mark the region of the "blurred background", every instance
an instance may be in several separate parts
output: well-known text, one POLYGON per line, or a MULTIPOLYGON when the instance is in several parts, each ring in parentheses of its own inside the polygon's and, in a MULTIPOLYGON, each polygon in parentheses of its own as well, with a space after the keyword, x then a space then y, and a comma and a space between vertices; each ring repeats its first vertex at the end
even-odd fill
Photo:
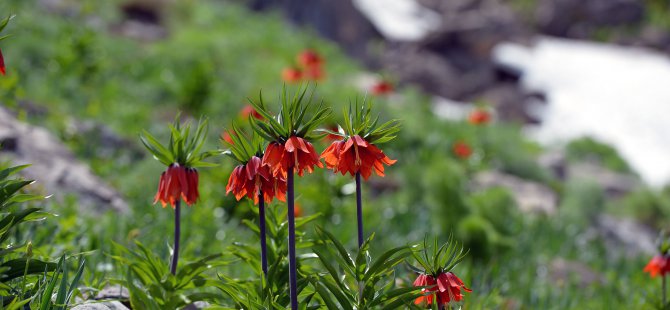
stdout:
MULTIPOLYGON (((641 272, 647 260, 657 252, 656 237, 670 222, 670 121, 670 57, 670 4, 663 0, 312 0, 230 0, 2 0, 0 15, 17 15, 4 32, 13 35, 1 43, 8 74, 0 79, 0 165, 31 163, 24 176, 38 181, 31 189, 51 195, 44 208, 60 216, 34 226, 26 236, 36 244, 39 255, 52 258, 64 252, 95 251, 85 274, 86 285, 101 286, 120 272, 108 256, 111 240, 129 244, 136 238, 165 256, 172 226, 170 211, 151 204, 162 168, 142 147, 137 136, 143 128, 166 140, 167 126, 180 111, 184 120, 210 119, 209 148, 221 148, 220 134, 234 122, 245 124, 244 106, 260 95, 274 103, 286 78, 285 72, 298 66, 296 55, 309 48, 326 60, 314 96, 334 108, 331 127, 340 121, 342 108, 355 98, 372 97, 382 119, 401 119, 404 131, 383 150, 398 163, 388 169, 386 178, 374 177, 366 183, 365 226, 377 234, 373 248, 385 249, 434 235, 445 241, 451 233, 470 250, 469 258, 456 272, 475 291, 466 296, 466 309, 601 309, 605 307, 643 309, 660 299, 657 283, 641 272), (477 112, 491 116, 484 121, 472 121, 477 112)), ((201 170, 201 202, 184 213, 184 257, 191 258, 223 250, 234 241, 253 242, 253 234, 239 221, 254 218, 249 203, 225 196, 225 185, 235 163, 222 157, 214 160, 221 166, 201 170)), ((355 243, 353 184, 349 178, 319 171, 298 181, 300 207, 304 215, 321 214, 319 222, 353 247, 355 243)), ((221 272, 243 277, 250 272, 233 268, 221 272)), ((409 271, 397 276, 412 281, 409 271)), ((316 142, 319 151, 327 142, 316 142)))

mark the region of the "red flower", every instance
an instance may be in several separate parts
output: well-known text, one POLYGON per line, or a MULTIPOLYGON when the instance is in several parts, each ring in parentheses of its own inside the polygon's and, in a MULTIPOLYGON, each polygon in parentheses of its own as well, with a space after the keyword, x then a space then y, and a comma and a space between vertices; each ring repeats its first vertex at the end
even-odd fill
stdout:
POLYGON ((198 188, 198 173, 196 169, 186 167, 175 163, 170 165, 166 171, 161 174, 158 190, 154 199, 154 205, 159 200, 164 208, 168 203, 174 208, 179 199, 183 199, 189 206, 196 202, 199 197, 198 188))
POLYGON ((229 132, 230 131, 226 131, 222 133, 221 138, 225 141, 231 145, 234 145, 234 142, 229 132))
MULTIPOLYGON (((343 137, 335 134, 328 133, 325 137, 324 135, 323 141, 328 142, 332 142, 340 140, 343 137)), ((339 129, 337 125, 330 125, 326 127, 328 128, 327 129, 332 132, 338 132, 339 129)))
POLYGON ((371 91, 373 95, 381 95, 379 96, 387 95, 393 92, 394 88, 392 84, 386 81, 379 81, 373 85, 371 91))
POLYGON ((428 288, 422 289, 422 293, 426 294, 415 299, 414 303, 419 306, 420 304, 428 306, 433 304, 433 300, 434 296, 433 292, 437 290, 436 282, 434 278, 430 275, 420 274, 413 284, 415 286, 428 286, 428 288))
POLYGON ((276 142, 271 142, 266 149, 262 164, 269 166, 274 176, 286 176, 288 172, 289 168, 295 168, 299 176, 303 176, 305 170, 312 174, 315 165, 322 168, 323 166, 312 144, 301 137, 292 136, 283 144, 276 142))
POLYGON ((249 105, 245 105, 241 110, 239 114, 240 117, 247 118, 251 116, 259 120, 263 120, 263 116, 255 110, 253 106, 249 105))
POLYGON ((302 217, 303 213, 303 211, 300 204, 296 202, 294 205, 294 215, 297 219, 297 217, 302 217))
POLYGON ((305 67, 303 77, 307 80, 316 81, 320 81, 324 79, 325 75, 320 65, 313 65, 311 66, 305 67))
POLYGON ((478 109, 474 111, 469 115, 468 120, 471 124, 476 125, 481 125, 486 124, 490 122, 491 116, 489 112, 483 109, 478 109))
POLYGON ((643 271, 649 273, 651 277, 655 277, 659 275, 664 277, 670 270, 670 256, 660 255, 655 255, 646 266, 643 271))
POLYGON ((0 50, 0 72, 2 75, 6 75, 6 70, 4 60, 1 49, 0 50))
POLYGON ((421 291, 430 294, 419 297, 415 300, 415 304, 419 305, 423 305, 427 307, 431 306, 435 297, 437 298, 438 306, 446 305, 453 301, 458 302, 464 299, 461 290, 462 289, 467 292, 472 292, 456 275, 450 272, 438 274, 437 281, 432 275, 425 275, 421 274, 414 282, 414 286, 432 286, 421 291))
POLYGON ((317 66, 321 66, 324 62, 324 61, 319 54, 315 51, 310 49, 307 49, 299 53, 297 57, 297 61, 302 67, 307 68, 317 66))
POLYGON ((335 141, 321 154, 321 158, 324 158, 328 169, 344 174, 348 173, 353 176, 359 171, 366 181, 374 171, 379 176, 384 176, 384 164, 389 166, 397 162, 389 158, 378 148, 373 144, 369 143, 364 139, 356 135, 345 141, 335 141))
POLYGON ((285 201, 286 181, 282 176, 278 178, 273 176, 268 166, 261 165, 262 161, 258 156, 253 156, 247 163, 236 167, 231 174, 226 189, 227 193, 233 192, 238 201, 245 196, 251 199, 257 204, 259 194, 262 190, 265 202, 270 202, 275 197, 281 201, 285 201))
POLYGON ((470 146, 466 143, 462 141, 458 141, 454 143, 453 148, 453 153, 458 157, 462 159, 466 159, 470 157, 472 153, 472 150, 470 146))
POLYGON ((288 83, 296 83, 298 82, 302 79, 303 75, 301 70, 293 67, 290 67, 283 69, 282 74, 281 72, 282 80, 288 83))

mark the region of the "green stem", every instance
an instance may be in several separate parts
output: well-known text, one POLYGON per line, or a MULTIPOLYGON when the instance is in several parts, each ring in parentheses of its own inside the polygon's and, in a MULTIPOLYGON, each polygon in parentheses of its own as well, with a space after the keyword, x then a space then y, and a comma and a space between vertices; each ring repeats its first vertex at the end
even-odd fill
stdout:
POLYGON ((180 208, 181 200, 177 200, 175 207, 175 221, 174 244, 172 260, 170 269, 172 274, 176 275, 177 266, 178 262, 179 251, 180 235, 180 208))

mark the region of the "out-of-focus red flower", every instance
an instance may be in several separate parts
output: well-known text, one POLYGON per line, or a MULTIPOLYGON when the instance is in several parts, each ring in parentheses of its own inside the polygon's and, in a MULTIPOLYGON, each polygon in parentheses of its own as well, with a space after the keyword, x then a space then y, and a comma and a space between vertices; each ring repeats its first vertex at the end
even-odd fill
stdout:
POLYGON ((224 131, 221 135, 221 137, 223 140, 231 145, 234 145, 234 142, 229 132, 230 131, 224 131))
POLYGON ((3 56, 1 48, 0 51, 0 72, 2 75, 6 75, 6 69, 4 61, 4 57, 3 56))
POLYGON ((312 65, 314 66, 305 67, 303 73, 303 78, 310 81, 320 81, 324 79, 325 79, 325 75, 324 71, 320 65, 312 65))
POLYGON ((196 202, 199 197, 198 186, 198 173, 196 169, 182 166, 175 163, 170 165, 166 171, 161 174, 158 190, 154 199, 154 204, 160 201, 163 207, 165 207, 169 203, 174 209, 177 202, 181 197, 189 206, 196 202))
MULTIPOLYGON (((342 139, 342 136, 334 134, 330 134, 330 133, 325 136, 324 136, 323 140, 326 142, 332 142, 337 141, 342 139)), ((327 129, 332 132, 338 132, 339 129, 337 125, 330 125, 326 127, 328 128, 327 129)))
POLYGON ((458 157, 462 159, 466 159, 469 158, 472 154, 472 150, 470 146, 466 143, 462 141, 458 141, 454 143, 453 148, 453 153, 458 157))
POLYGON ((315 51, 311 49, 306 49, 297 55, 297 61, 299 65, 305 68, 307 68, 317 66, 321 66, 324 62, 323 58, 315 51))
POLYGON ((414 286, 431 286, 422 290, 422 291, 428 294, 417 298, 414 303, 417 305, 422 305, 428 308, 432 305, 434 298, 437 298, 438 306, 446 305, 453 301, 458 302, 463 299, 461 289, 467 292, 472 292, 456 275, 451 272, 444 273, 440 273, 436 280, 433 276, 421 274, 414 282, 414 286))
POLYGON ((394 91, 394 87, 390 82, 381 80, 375 83, 372 87, 371 91, 373 95, 383 96, 391 93, 394 91))
POLYGON ((468 120, 471 124, 476 125, 482 125, 486 124, 490 122, 491 116, 489 112, 487 110, 483 109, 476 109, 469 115, 468 120))
POLYGON ((345 141, 343 140, 333 142, 320 156, 325 159, 327 168, 343 174, 349 173, 353 176, 359 171, 365 180, 369 178, 373 171, 380 176, 384 177, 384 163, 388 166, 393 165, 396 161, 389 158, 378 148, 373 144, 369 143, 357 134, 345 141))
POLYGON ((260 192, 262 191, 264 200, 267 203, 271 202, 274 197, 281 201, 285 201, 286 183, 286 179, 282 177, 276 177, 272 175, 269 167, 261 164, 262 159, 254 155, 247 163, 236 167, 231 174, 226 189, 227 194, 232 192, 238 201, 245 196, 251 199, 257 204, 260 192))
POLYGON ((296 218, 298 217, 302 217, 303 213, 303 211, 300 204, 296 202, 294 205, 294 214, 296 218))
POLYGON ((281 77, 282 75, 282 80, 288 83, 295 83, 300 82, 303 77, 303 74, 301 70, 293 67, 283 68, 282 72, 281 77))
POLYGON ((323 169, 323 165, 320 161, 318 155, 310 142, 300 137, 292 136, 283 144, 276 142, 271 142, 266 149, 262 164, 269 166, 274 176, 281 176, 286 177, 289 169, 294 167, 299 176, 303 176, 304 172, 312 173, 315 165, 323 169))
POLYGON ((649 262, 645 267, 643 271, 649 273, 651 277, 655 277, 659 275, 663 277, 670 271, 670 256, 662 255, 655 255, 649 262))
POLYGON ((239 114, 240 117, 247 118, 251 116, 259 120, 263 120, 264 119, 262 115, 256 111, 252 105, 245 105, 241 110, 239 114))

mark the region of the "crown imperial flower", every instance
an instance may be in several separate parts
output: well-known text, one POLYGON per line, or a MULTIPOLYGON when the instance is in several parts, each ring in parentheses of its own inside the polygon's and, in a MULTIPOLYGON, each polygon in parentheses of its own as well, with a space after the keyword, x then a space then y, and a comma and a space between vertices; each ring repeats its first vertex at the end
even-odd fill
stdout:
POLYGON ((212 166, 202 160, 215 154, 217 152, 199 152, 203 145, 207 132, 207 120, 200 122, 194 136, 190 137, 190 123, 183 128, 176 117, 174 124, 170 126, 171 133, 168 147, 164 146, 148 132, 144 131, 140 137, 141 141, 157 160, 167 166, 166 170, 161 174, 157 192, 154 197, 154 204, 160 201, 164 208, 169 203, 173 208, 181 198, 190 206, 199 199, 198 184, 199 175, 195 167, 212 166))
POLYGON ((349 111, 345 115, 345 124, 337 134, 343 138, 334 142, 322 152, 321 157, 325 160, 327 168, 344 175, 348 173, 353 176, 360 172, 366 181, 374 171, 379 176, 384 176, 384 165, 393 165, 396 161, 389 158, 375 144, 383 143, 394 139, 399 129, 399 125, 395 119, 377 127, 378 119, 372 120, 371 115, 371 106, 370 102, 364 102, 360 107, 357 102, 354 108, 350 107, 349 111))

